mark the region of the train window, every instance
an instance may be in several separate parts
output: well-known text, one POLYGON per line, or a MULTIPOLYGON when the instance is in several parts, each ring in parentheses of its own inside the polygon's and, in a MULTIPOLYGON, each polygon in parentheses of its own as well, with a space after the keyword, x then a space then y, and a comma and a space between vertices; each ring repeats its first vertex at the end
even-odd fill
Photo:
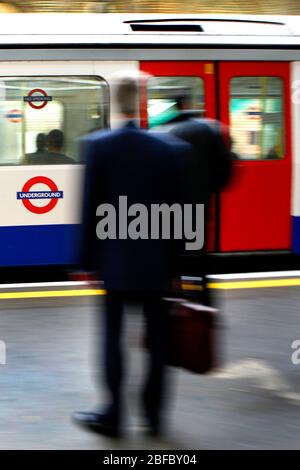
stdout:
POLYGON ((148 123, 150 128, 172 122, 176 122, 176 118, 182 109, 191 111, 197 116, 203 115, 204 111, 204 87, 203 80, 199 77, 186 77, 188 76, 172 77, 151 77, 147 83, 147 99, 148 123))
POLYGON ((275 77, 265 77, 238 77, 231 79, 230 88, 230 131, 231 135, 232 149, 237 158, 242 159, 276 159, 284 157, 284 130, 283 107, 283 84, 282 79, 275 77))
POLYGON ((109 100, 107 83, 102 79, 97 77, 77 76, 64 77, 0 77, 0 165, 45 164, 63 164, 80 163, 78 138, 94 130, 108 127, 109 100))

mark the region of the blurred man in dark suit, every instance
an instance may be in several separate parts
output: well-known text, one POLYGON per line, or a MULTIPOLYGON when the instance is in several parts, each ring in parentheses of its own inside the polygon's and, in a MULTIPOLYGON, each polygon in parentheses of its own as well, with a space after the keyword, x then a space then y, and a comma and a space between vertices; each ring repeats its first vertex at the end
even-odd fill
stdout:
MULTIPOLYGON (((105 379, 110 399, 106 407, 95 413, 79 412, 74 414, 75 421, 87 428, 103 434, 114 436, 119 435, 123 412, 123 356, 121 344, 124 302, 129 299, 137 300, 142 303, 146 321, 146 331, 149 360, 142 397, 143 410, 151 433, 156 435, 160 430, 165 388, 165 375, 164 371, 166 341, 165 337, 167 313, 162 297, 168 288, 176 269, 181 242, 170 239, 153 239, 142 236, 132 240, 119 232, 121 223, 119 213, 119 224, 113 237, 100 240, 96 235, 96 226, 100 219, 96 215, 98 204, 109 204, 118 210, 120 196, 126 196, 128 207, 134 208, 133 204, 143 204, 150 214, 152 204, 162 204, 184 203, 188 182, 185 177, 191 147, 177 138, 156 137, 138 128, 133 119, 137 117, 139 88, 137 79, 128 77, 119 81, 116 90, 117 104, 125 122, 121 128, 113 131, 102 131, 91 134, 84 140, 86 171, 84 190, 83 214, 82 265, 86 271, 98 271, 107 291, 105 298, 105 343, 104 347, 105 379)), ((126 216, 122 213, 121 218, 126 216)))
MULTIPOLYGON (((193 146, 193 155, 192 168, 194 195, 194 202, 204 204, 206 225, 208 224, 209 216, 209 206, 213 195, 219 193, 229 182, 232 171, 232 158, 230 147, 229 138, 227 143, 223 128, 219 122, 209 119, 205 119, 197 116, 197 112, 191 109, 191 102, 189 94, 177 96, 177 106, 179 113, 176 117, 166 123, 165 129, 193 146)), ((199 267, 199 273, 202 277, 203 293, 203 302, 208 305, 212 304, 207 284, 206 275, 208 271, 208 262, 204 247, 202 250, 201 257, 198 263, 199 267)))
POLYGON ((190 143, 193 147, 194 163, 194 168, 198 171, 193 175, 196 179, 195 184, 195 190, 197 198, 204 204, 208 204, 212 194, 218 192, 226 186, 229 182, 232 170, 232 163, 230 147, 230 140, 229 135, 227 143, 222 125, 217 121, 210 119, 201 118, 196 111, 190 109, 190 99, 189 95, 179 95, 176 100, 179 113, 176 117, 169 121, 165 130, 169 130, 173 134, 190 143))

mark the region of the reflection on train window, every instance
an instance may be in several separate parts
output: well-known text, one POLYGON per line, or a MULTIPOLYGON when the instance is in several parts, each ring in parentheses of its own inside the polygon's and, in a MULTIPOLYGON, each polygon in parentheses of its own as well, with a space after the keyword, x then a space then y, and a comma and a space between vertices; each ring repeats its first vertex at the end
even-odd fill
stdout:
POLYGON ((230 129, 232 146, 232 150, 238 159, 275 159, 282 158, 284 154, 283 94, 283 84, 281 79, 276 77, 238 77, 232 79, 230 85, 230 129))
POLYGON ((147 100, 148 122, 150 128, 153 127, 175 122, 181 110, 193 112, 197 116, 202 116, 204 113, 204 89, 203 80, 199 77, 189 77, 184 76, 180 77, 152 77, 148 80, 147 87, 147 100))
POLYGON ((69 76, 71 77, 0 77, 0 165, 41 164, 63 164, 80 163, 78 138, 94 130, 108 127, 108 115, 109 107, 108 86, 104 80, 96 77, 69 76))

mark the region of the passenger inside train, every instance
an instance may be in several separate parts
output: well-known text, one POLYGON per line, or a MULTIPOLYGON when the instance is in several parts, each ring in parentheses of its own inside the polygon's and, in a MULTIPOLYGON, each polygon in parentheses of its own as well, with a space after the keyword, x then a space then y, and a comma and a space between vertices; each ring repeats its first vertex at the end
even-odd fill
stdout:
POLYGON ((48 134, 47 139, 47 147, 48 153, 47 151, 46 157, 47 163, 56 164, 67 164, 74 163, 74 160, 63 153, 62 151, 64 143, 64 135, 62 131, 58 129, 54 129, 48 134))
POLYGON ((62 131, 58 129, 53 129, 55 130, 50 131, 48 135, 41 133, 37 134, 36 143, 37 148, 36 152, 26 155, 25 159, 25 163, 31 165, 40 164, 69 164, 74 163, 74 160, 66 155, 62 152, 64 143, 64 135, 62 131))
POLYGON ((25 163, 32 165, 33 164, 39 163, 40 157, 45 154, 46 150, 47 152, 47 146, 46 148, 47 142, 47 138, 46 134, 42 133, 38 133, 36 139, 36 151, 25 155, 25 163))
POLYGON ((187 93, 180 94, 175 97, 175 103, 177 114, 174 118, 171 118, 168 122, 168 124, 174 124, 185 120, 190 117, 203 117, 204 115, 203 110, 193 109, 192 94, 189 90, 187 93))

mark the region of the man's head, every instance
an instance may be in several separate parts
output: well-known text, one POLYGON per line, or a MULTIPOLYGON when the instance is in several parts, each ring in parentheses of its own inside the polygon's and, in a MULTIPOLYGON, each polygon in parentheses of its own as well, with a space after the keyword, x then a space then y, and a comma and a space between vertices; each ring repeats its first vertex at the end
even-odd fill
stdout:
POLYGON ((119 78, 116 84, 115 92, 116 102, 119 110, 122 115, 128 118, 133 118, 137 117, 138 113, 139 84, 138 78, 127 76, 127 77, 119 78))
POLYGON ((179 111, 185 111, 191 109, 191 97, 187 94, 183 94, 176 96, 176 106, 179 111))
POLYGON ((53 129, 55 130, 50 131, 47 137, 47 146, 49 151, 58 152, 62 150, 64 142, 64 136, 62 131, 57 129, 53 129))
POLYGON ((36 145, 37 151, 41 151, 40 152, 45 150, 47 141, 47 136, 43 133, 39 133, 37 136, 36 141, 36 145))

